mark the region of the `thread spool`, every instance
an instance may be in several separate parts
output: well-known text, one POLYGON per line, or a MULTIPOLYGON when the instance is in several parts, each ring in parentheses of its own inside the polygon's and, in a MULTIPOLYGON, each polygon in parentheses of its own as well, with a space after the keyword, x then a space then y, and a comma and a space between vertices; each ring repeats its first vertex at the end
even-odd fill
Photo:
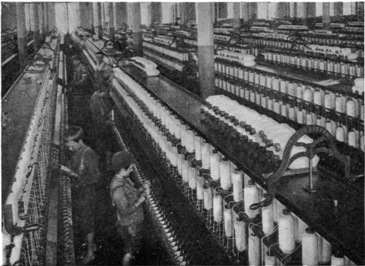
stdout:
POLYGON ((266 109, 267 107, 267 97, 261 97, 261 106, 266 109))
POLYGON ((358 136, 357 132, 353 129, 348 133, 348 144, 353 147, 358 148, 358 136))
POLYGON ((211 210, 213 206, 213 199, 212 190, 209 186, 209 188, 204 189, 204 208, 207 210, 211 210))
POLYGON ((336 136, 335 134, 337 140, 343 142, 345 141, 345 134, 344 129, 342 125, 339 125, 336 129, 336 134, 335 132, 336 136))
POLYGON ((220 170, 220 156, 217 152, 213 150, 213 151, 210 155, 210 172, 212 179, 216 181, 219 180, 220 170))
POLYGON ((227 208, 224 208, 224 213, 223 211, 224 219, 224 224, 225 236, 228 237, 232 237, 233 233, 233 229, 232 214, 232 210, 227 208))
POLYGON ((335 136, 335 125, 334 121, 327 119, 325 127, 327 131, 328 130, 330 132, 332 136, 335 136))
POLYGON ((245 222, 241 221, 238 220, 238 215, 234 212, 232 212, 233 219, 233 223, 235 236, 235 244, 238 251, 240 252, 244 251, 247 247, 247 226, 245 222))
POLYGON ((303 87, 300 85, 299 84, 296 88, 296 96, 298 99, 302 99, 303 95, 303 87))
POLYGON ((189 153, 193 153, 195 150, 195 135, 193 131, 191 130, 187 130, 186 135, 186 146, 185 146, 187 150, 189 153))
POLYGON ((331 258, 332 251, 332 247, 330 243, 321 236, 318 236, 318 263, 321 264, 326 264, 330 262, 331 258))
POLYGON ((334 100, 334 95, 331 93, 326 92, 325 96, 323 97, 325 98, 324 101, 324 107, 328 109, 334 109, 334 104, 335 98, 334 100))
POLYGON ((181 124, 180 129, 181 145, 184 147, 186 147, 186 126, 183 124, 181 124))
POLYGON ((351 117, 357 117, 357 107, 355 101, 353 99, 349 99, 346 104, 346 114, 351 117))
POLYGON ((288 85, 288 94, 291 96, 295 96, 294 85, 293 83, 289 82, 288 85))
POLYGON ((250 219, 254 218, 259 212, 259 210, 251 210, 250 207, 252 204, 260 202, 259 201, 258 189, 257 187, 254 183, 254 182, 250 180, 248 183, 248 184, 244 189, 244 200, 245 212, 250 219))
POLYGON ((248 248, 248 257, 249 265, 260 265, 261 259, 261 243, 259 237, 255 235, 251 228, 249 228, 248 248))
POLYGON ((196 185, 197 193, 197 199, 200 200, 204 200, 204 190, 203 185, 204 187, 204 181, 203 177, 199 176, 198 170, 196 170, 196 174, 195 172, 197 182, 196 183, 197 187, 196 185))
POLYGON ((169 146, 171 146, 171 157, 172 159, 171 164, 175 167, 179 166, 178 165, 178 158, 177 156, 178 154, 176 145, 175 147, 170 144, 169 146))
POLYGON ((184 160, 182 162, 182 179, 184 183, 188 183, 189 181, 189 168, 188 161, 184 160))
POLYGON ((283 117, 287 117, 288 116, 287 113, 287 106, 283 104, 280 102, 281 104, 281 114, 283 117))
POLYGON ((194 147, 195 152, 195 156, 196 160, 201 161, 202 159, 202 138, 196 135, 194 137, 194 143, 195 149, 194 147))
POLYGON ((295 240, 300 243, 302 242, 302 237, 305 231, 305 229, 309 226, 305 223, 299 218, 295 216, 294 215, 295 232, 295 240))
POLYGON ((291 107, 290 105, 288 113, 288 118, 293 121, 296 121, 295 110, 292 105, 291 107))
POLYGON ((222 222, 223 216, 223 214, 222 199, 220 195, 214 193, 213 198, 213 213, 214 221, 218 223, 222 222))
POLYGON ((263 265, 268 266, 275 266, 276 264, 276 257, 269 251, 267 251, 267 247, 265 245, 265 264, 263 265))
POLYGON ((313 102, 313 93, 310 87, 308 87, 304 90, 303 95, 303 100, 309 102, 313 102))
POLYGON ((314 98, 314 104, 321 106, 322 104, 322 92, 319 90, 315 90, 313 98, 314 98))
POLYGON ((181 121, 180 123, 179 119, 175 119, 175 128, 174 133, 175 131, 175 136, 177 139, 181 139, 181 121))
POLYGON ((189 167, 189 172, 188 170, 189 176, 188 178, 189 186, 191 189, 196 189, 197 184, 196 183, 196 169, 192 167, 189 167))
POLYGON ((343 97, 341 96, 337 96, 335 99, 335 108, 336 112, 343 113, 344 113, 343 104, 343 97))
POLYGON ((279 91, 279 80, 275 78, 273 78, 272 83, 272 89, 276 91, 279 91))
POLYGON ((310 112, 309 111, 306 115, 306 123, 304 124, 308 125, 312 125, 316 124, 316 120, 314 120, 313 116, 314 114, 310 112))
POLYGON ((243 187, 247 187, 249 182, 251 179, 247 174, 243 173, 243 187))
MULTIPOLYGON (((273 208, 273 204, 269 204, 271 205, 262 208, 262 229, 265 235, 269 235, 273 233, 274 229, 274 225, 273 208)), ((264 195, 267 196, 267 195, 268 194, 264 195)))
POLYGON ((221 186, 224 190, 228 190, 231 186, 231 175, 230 162, 225 158, 224 158, 220 161, 219 165, 220 177, 221 186))
POLYGON ((282 216, 283 211, 285 208, 285 206, 278 201, 279 200, 274 199, 273 204, 273 217, 275 222, 278 222, 280 217, 282 216))
POLYGON ((233 195, 234 201, 239 202, 243 199, 243 173, 240 171, 234 170, 232 175, 233 191, 233 195))
POLYGON ((181 154, 177 154, 177 164, 178 174, 182 176, 182 169, 183 155, 181 154))
POLYGON ((209 143, 205 142, 205 140, 203 140, 202 143, 202 168, 205 169, 210 169, 210 147, 209 143))
POLYGON ((339 252, 337 251, 333 253, 331 257, 331 266, 344 266, 348 264, 345 264, 345 258, 342 253, 343 252, 339 252))
POLYGON ((304 233, 302 237, 302 263, 303 265, 312 266, 317 266, 318 264, 318 246, 317 237, 314 231, 313 231, 309 228, 307 228, 304 233))
POLYGON ((268 98, 267 103, 267 109, 271 111, 273 110, 273 99, 272 98, 268 98))
POLYGON ((294 220, 289 210, 285 209, 283 210, 283 214, 279 219, 278 226, 279 230, 278 228, 279 237, 278 235, 279 243, 279 247, 283 253, 287 254, 291 253, 294 249, 295 247, 294 226, 294 220))

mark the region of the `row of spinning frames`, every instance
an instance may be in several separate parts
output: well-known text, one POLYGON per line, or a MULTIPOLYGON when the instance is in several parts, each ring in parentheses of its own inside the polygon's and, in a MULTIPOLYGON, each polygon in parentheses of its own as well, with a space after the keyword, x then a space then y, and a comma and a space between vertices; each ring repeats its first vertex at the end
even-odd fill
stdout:
MULTIPOLYGON (((10 104, 15 100, 27 97, 24 101, 32 102, 35 98, 32 114, 29 121, 26 121, 28 126, 18 159, 10 192, 3 207, 2 241, 3 260, 2 265, 43 265, 45 260, 46 238, 48 231, 48 220, 49 194, 48 189, 52 174, 51 166, 57 162, 59 154, 54 142, 56 137, 55 132, 55 111, 58 105, 57 97, 61 95, 57 89, 58 69, 63 68, 59 46, 59 39, 47 37, 46 42, 37 53, 32 63, 28 65, 13 86, 14 91, 10 91, 3 102, 3 106, 7 111, 10 104)), ((22 123, 17 118, 17 110, 25 110, 24 106, 16 106, 15 111, 10 110, 8 115, 14 115, 7 125, 3 125, 3 141, 17 138, 11 133, 16 127, 14 123, 22 123)), ((20 135, 24 132, 16 132, 20 135)))
MULTIPOLYGON (((333 252, 330 244, 322 237, 312 230, 300 219, 294 214, 289 211, 277 200, 261 210, 251 210, 249 206, 262 200, 265 192, 261 187, 253 182, 250 177, 241 171, 231 162, 216 151, 215 147, 181 121, 178 115, 174 115, 172 110, 130 77, 119 69, 115 69, 117 80, 113 81, 116 92, 123 105, 130 113, 145 137, 145 144, 151 148, 169 175, 168 177, 182 193, 204 223, 232 264, 267 265, 314 265, 331 262, 336 265, 343 265, 352 263, 340 253, 333 252), (212 175, 217 175, 218 180, 213 180, 212 175)), ((156 205, 159 201, 152 198, 151 208, 155 208, 155 219, 160 223, 160 227, 175 256, 175 263, 182 264, 206 264, 206 260, 200 261, 195 260, 198 256, 184 256, 179 247, 192 244, 193 240, 175 233, 173 226, 177 223, 169 220, 173 216, 165 212, 156 205), (184 240, 185 244, 181 246, 180 236, 184 240)), ((204 245, 198 249, 204 253, 204 245)), ((187 219, 176 224, 183 224, 187 219)))

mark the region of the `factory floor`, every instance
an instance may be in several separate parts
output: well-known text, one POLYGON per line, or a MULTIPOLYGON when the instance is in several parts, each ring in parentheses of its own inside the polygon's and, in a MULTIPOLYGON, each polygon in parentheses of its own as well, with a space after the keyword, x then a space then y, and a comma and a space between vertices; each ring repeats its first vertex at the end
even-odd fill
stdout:
MULTIPOLYGON (((109 188, 110 182, 113 176, 112 172, 107 170, 101 162, 101 168, 102 176, 97 187, 97 201, 95 216, 95 241, 97 248, 95 259, 88 265, 121 265, 123 256, 123 241, 117 232, 116 225, 117 220, 116 211, 111 203, 109 188)), ((151 218, 146 214, 144 236, 140 253, 137 255, 133 265, 172 265, 167 258, 167 254, 162 245, 152 225, 151 218)), ((93 126, 89 109, 89 96, 85 97, 83 104, 76 105, 75 110, 70 109, 69 116, 69 125, 78 125, 82 127, 86 134, 85 143, 91 147, 95 151, 97 151, 97 143, 101 140, 96 139, 91 132, 93 131, 93 126)), ((75 255, 76 265, 80 262, 85 252, 85 244, 83 238, 74 231, 75 239, 75 255)), ((116 141, 111 133, 110 138, 114 150, 110 152, 115 152, 119 149, 116 141)))

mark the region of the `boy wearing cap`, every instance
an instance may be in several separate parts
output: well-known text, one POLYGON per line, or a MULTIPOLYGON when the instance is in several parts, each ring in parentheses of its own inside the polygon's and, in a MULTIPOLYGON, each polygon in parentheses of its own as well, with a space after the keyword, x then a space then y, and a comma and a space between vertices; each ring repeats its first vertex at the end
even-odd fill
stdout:
POLYGON ((73 124, 79 124, 85 121, 85 112, 89 112, 89 105, 88 100, 91 94, 90 85, 91 85, 86 67, 82 64, 80 59, 77 55, 73 55, 72 59, 74 71, 73 72, 73 78, 69 85, 69 92, 71 97, 70 101, 71 105, 71 114, 70 118, 73 119, 73 124))
POLYGON ((64 137, 66 145, 72 153, 71 159, 67 166, 62 165, 60 169, 71 178, 72 212, 74 225, 78 228, 81 234, 86 237, 87 245, 87 252, 81 263, 83 264, 87 264, 95 258, 95 251, 96 249, 94 241, 94 209, 96 201, 96 183, 100 177, 100 173, 98 167, 98 159, 94 151, 83 142, 83 128, 76 126, 70 126, 64 137))
POLYGON ((129 265, 132 258, 139 250, 140 244, 142 237, 142 225, 144 218, 142 203, 146 200, 146 193, 149 193, 149 184, 145 182, 144 186, 137 188, 136 187, 129 177, 133 170, 133 159, 130 153, 126 151, 121 151, 113 155, 112 160, 112 168, 116 173, 111 182, 110 187, 110 192, 113 206, 116 206, 118 219, 118 231, 121 235, 124 245, 125 245, 124 250, 123 265, 129 265))

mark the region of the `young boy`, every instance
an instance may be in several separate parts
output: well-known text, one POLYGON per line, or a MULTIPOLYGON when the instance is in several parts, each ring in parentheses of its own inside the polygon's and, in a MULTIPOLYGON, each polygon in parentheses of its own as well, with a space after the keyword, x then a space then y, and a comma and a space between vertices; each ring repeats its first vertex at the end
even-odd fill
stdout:
POLYGON ((124 250, 123 265, 129 265, 133 257, 139 250, 142 237, 142 225, 144 218, 144 214, 142 204, 146 199, 146 193, 149 193, 149 184, 147 183, 137 188, 135 184, 131 181, 130 176, 134 168, 132 155, 126 151, 121 151, 113 155, 112 160, 112 168, 115 172, 115 175, 112 180, 110 186, 110 192, 112 200, 112 204, 117 207, 118 225, 118 231, 121 235, 124 245, 125 245, 124 250))

